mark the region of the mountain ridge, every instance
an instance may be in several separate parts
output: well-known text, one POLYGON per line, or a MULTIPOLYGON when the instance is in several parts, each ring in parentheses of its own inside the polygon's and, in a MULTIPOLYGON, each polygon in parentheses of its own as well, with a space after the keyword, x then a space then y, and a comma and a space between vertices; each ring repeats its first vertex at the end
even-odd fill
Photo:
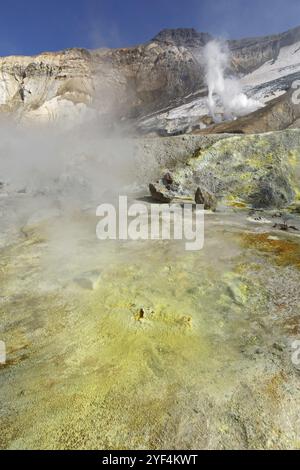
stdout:
MULTIPOLYGON (((163 29, 152 39, 144 44, 132 47, 111 49, 105 48, 91 50, 82 48, 71 48, 56 52, 45 52, 32 56, 9 56, 0 58, 0 114, 10 114, 17 120, 33 122, 74 122, 79 123, 86 120, 102 118, 107 121, 109 116, 112 120, 146 118, 148 114, 158 113, 164 108, 182 106, 189 100, 188 96, 199 93, 205 97, 205 67, 203 63, 203 46, 213 38, 209 33, 199 32, 192 28, 163 29)), ((229 70, 242 78, 251 75, 267 64, 269 68, 275 64, 283 49, 299 43, 300 49, 300 26, 279 34, 227 41, 232 57, 229 70)), ((194 117, 187 116, 185 128, 179 127, 174 132, 182 132, 189 128, 189 121, 194 125, 194 117)), ((274 93, 285 92, 289 82, 287 78, 274 93)), ((208 113, 202 102, 203 109, 196 120, 200 126, 200 118, 208 113)), ((246 82, 251 94, 255 86, 262 86, 253 82, 250 87, 246 82)), ((295 51, 295 63, 300 57, 295 51)), ((147 125, 143 128, 147 133, 147 125)), ((292 74, 288 71, 286 77, 292 74)))

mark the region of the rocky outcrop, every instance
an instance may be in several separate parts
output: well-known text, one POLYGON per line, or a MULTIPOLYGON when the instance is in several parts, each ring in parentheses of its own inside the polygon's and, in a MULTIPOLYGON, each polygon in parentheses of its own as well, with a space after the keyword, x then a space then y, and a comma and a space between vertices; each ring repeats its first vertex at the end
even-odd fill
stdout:
MULTIPOLYGON (((200 148, 191 157, 177 163, 172 170, 172 175, 181 191, 177 196, 194 197, 196 189, 201 187, 201 194, 197 190, 197 202, 204 203, 203 189, 213 195, 224 204, 238 207, 271 208, 281 208, 299 201, 300 189, 300 130, 289 130, 255 135, 238 135, 232 136, 223 134, 221 139, 210 145, 201 147, 201 142, 199 141, 200 148)), ((179 137, 174 137, 175 142, 179 137)))
POLYGON ((196 204, 203 205, 205 210, 209 210, 216 211, 217 207, 217 200, 212 193, 202 188, 198 187, 196 192, 195 195, 195 200, 196 204))

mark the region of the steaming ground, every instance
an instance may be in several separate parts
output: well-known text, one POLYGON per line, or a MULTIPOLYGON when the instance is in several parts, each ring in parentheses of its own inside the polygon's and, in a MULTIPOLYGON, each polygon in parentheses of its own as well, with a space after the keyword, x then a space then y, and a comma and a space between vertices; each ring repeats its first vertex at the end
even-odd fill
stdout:
POLYGON ((96 128, 84 132, 62 133, 50 127, 37 135, 35 130, 7 127, 2 131, 1 150, 2 186, 0 190, 1 223, 0 288, 0 337, 7 345, 7 364, 0 367, 0 416, 2 427, 0 447, 4 449, 112 449, 297 448, 300 441, 299 407, 300 403, 299 373, 291 361, 291 344, 298 332, 300 239, 297 235, 278 233, 267 220, 263 223, 247 220, 248 212, 229 209, 206 215, 205 249, 199 252, 186 253, 181 244, 170 241, 128 242, 101 242, 96 239, 96 207, 101 201, 113 201, 118 193, 127 194, 134 200, 136 191, 146 195, 146 182, 153 178, 158 170, 176 160, 184 162, 199 146, 204 147, 223 137, 187 136, 165 139, 124 139, 121 134, 105 136, 96 128))
POLYGON ((0 449, 291 449, 300 448, 300 402, 299 369, 295 361, 294 341, 299 339, 300 282, 299 153, 299 131, 272 133, 265 136, 191 135, 193 130, 210 126, 214 121, 232 120, 251 113, 288 89, 300 76, 299 29, 275 37, 230 42, 232 59, 223 42, 211 41, 204 47, 209 36, 190 30, 163 31, 149 43, 130 49, 86 51, 77 49, 25 58, 2 58, 0 93, 5 120, 0 121, 0 340, 7 344, 7 363, 0 366, 0 449), (207 184, 222 199, 217 214, 206 213, 205 244, 202 252, 184 252, 184 243, 160 240, 145 242, 98 241, 96 237, 96 207, 103 202, 116 203, 118 195, 128 195, 130 201, 147 200, 149 182, 159 179, 168 170, 178 178, 179 190, 193 195, 195 185, 207 184), (270 201, 280 208, 293 200, 292 229, 285 231, 273 225, 284 220, 269 210, 248 213, 253 195, 258 205, 270 201), (137 128, 148 136, 138 139, 125 121, 117 125, 114 119, 99 122, 101 112, 121 116, 150 112, 138 121, 137 128), (242 77, 229 75, 229 65, 241 71, 242 77), (9 109, 21 125, 6 118, 9 109), (178 135, 161 139, 152 135, 178 135))
MULTIPOLYGON (((69 218, 59 216, 32 226, 1 250, 1 336, 7 344, 8 362, 1 370, 1 421, 3 425, 0 441, 0 448, 93 449, 111 449, 294 448, 298 446, 300 434, 298 408, 300 401, 297 373, 290 360, 291 351, 287 338, 293 319, 293 312, 299 311, 299 269, 280 263, 276 256, 270 257, 255 245, 256 237, 274 235, 269 226, 253 225, 240 214, 207 215, 206 242, 203 252, 187 253, 175 242, 109 242, 102 245, 95 237, 95 217, 85 213, 78 213, 69 218), (279 306, 281 296, 288 292, 288 300, 279 306)), ((291 240, 295 254, 300 248, 299 238, 291 240)))

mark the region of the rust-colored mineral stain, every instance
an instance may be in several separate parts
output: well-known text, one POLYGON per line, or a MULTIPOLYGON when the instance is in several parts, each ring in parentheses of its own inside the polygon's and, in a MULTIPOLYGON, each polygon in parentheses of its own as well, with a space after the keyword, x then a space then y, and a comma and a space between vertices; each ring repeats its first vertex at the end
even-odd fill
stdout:
POLYGON ((274 261, 278 264, 284 266, 290 265, 295 266, 300 269, 300 243, 285 239, 278 239, 270 238, 270 233, 248 233, 242 235, 244 244, 249 247, 254 248, 261 252, 274 255, 274 261))

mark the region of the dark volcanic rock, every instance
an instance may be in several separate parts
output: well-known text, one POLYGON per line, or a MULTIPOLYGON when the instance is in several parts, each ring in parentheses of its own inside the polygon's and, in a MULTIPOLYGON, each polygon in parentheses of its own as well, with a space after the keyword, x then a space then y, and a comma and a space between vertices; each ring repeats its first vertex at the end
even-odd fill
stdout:
POLYGON ((257 184, 257 191, 250 195, 250 200, 254 208, 269 208, 274 207, 279 208, 283 207, 293 200, 294 192, 290 184, 286 174, 279 170, 275 172, 275 170, 267 176, 259 180, 257 184))
POLYGON ((162 181, 164 185, 167 189, 171 189, 172 184, 174 183, 172 175, 168 172, 163 176, 162 181))
POLYGON ((173 197, 169 190, 164 185, 159 183, 154 183, 156 184, 150 184, 149 186, 149 190, 152 198, 156 201, 162 203, 169 203, 172 201, 173 197))
POLYGON ((209 210, 216 211, 217 205, 217 200, 213 194, 206 190, 199 187, 198 188, 195 194, 195 200, 196 204, 199 204, 204 205, 204 210, 209 210))
POLYGON ((170 203, 174 197, 179 196, 180 190, 180 185, 176 182, 175 182, 173 177, 170 172, 165 172, 159 181, 154 184, 150 184, 149 187, 150 192, 153 199, 159 202, 166 203, 170 203))

